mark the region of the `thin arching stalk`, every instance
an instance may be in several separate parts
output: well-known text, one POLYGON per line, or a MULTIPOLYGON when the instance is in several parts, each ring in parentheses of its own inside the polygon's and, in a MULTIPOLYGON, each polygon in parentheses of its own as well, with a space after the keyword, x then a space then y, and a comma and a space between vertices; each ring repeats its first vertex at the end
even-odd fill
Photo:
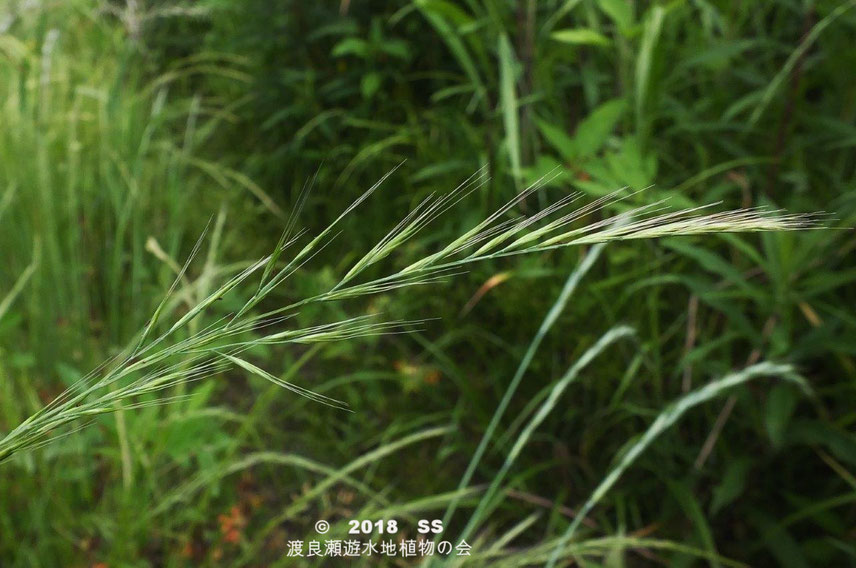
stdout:
MULTIPOLYGON (((177 386, 204 379, 236 367, 313 400, 343 410, 346 404, 283 380, 250 363, 240 355, 254 346, 268 344, 309 344, 407 332, 422 326, 424 321, 385 321, 373 316, 363 316, 301 328, 286 327, 303 307, 358 298, 407 287, 431 285, 451 278, 473 263, 523 254, 533 254, 570 246, 595 245, 580 268, 573 273, 557 306, 561 306, 606 243, 619 240, 713 233, 794 230, 816 226, 815 217, 754 209, 709 213, 703 208, 665 212, 663 203, 641 206, 594 223, 573 226, 589 216, 637 193, 622 189, 575 209, 569 207, 581 197, 571 194, 529 216, 515 217, 511 213, 522 200, 541 189, 551 178, 551 174, 540 179, 476 225, 441 248, 406 267, 381 277, 360 281, 366 269, 382 261, 488 180, 485 170, 479 170, 449 193, 429 196, 398 223, 327 291, 261 314, 253 312, 260 303, 330 244, 341 221, 372 195, 394 169, 353 202, 325 228, 309 240, 296 226, 298 213, 308 199, 310 181, 300 196, 273 253, 248 265, 196 303, 174 322, 166 324, 171 299, 185 280, 190 265, 203 246, 207 227, 176 279, 141 332, 122 353, 96 369, 0 439, 0 462, 23 450, 35 448, 97 416, 125 408, 166 403, 173 399, 165 392, 177 386), (255 292, 235 313, 201 328, 195 321, 225 295, 255 279, 255 292), (288 262, 281 261, 287 251, 295 251, 288 262), (187 337, 174 340, 181 329, 187 337)), ((490 436, 543 334, 532 344, 464 478, 468 482, 490 436)), ((552 311, 545 322, 544 334, 558 314, 552 311)), ((454 500, 447 516, 454 512, 454 500)))

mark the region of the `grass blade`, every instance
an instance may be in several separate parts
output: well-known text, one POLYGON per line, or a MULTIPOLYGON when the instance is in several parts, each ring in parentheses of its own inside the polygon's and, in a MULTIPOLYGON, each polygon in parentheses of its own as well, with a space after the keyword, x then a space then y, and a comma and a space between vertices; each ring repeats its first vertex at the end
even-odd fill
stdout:
MULTIPOLYGON (((603 245, 595 245, 586 255, 578 266, 568 277, 561 292, 541 324, 518 367, 505 393, 493 415, 489 424, 458 485, 458 491, 468 486, 477 467, 492 438, 497 427, 531 363, 541 343, 564 309, 570 297, 576 289, 579 283, 600 255, 603 245)), ((453 500, 448 508, 444 517, 444 526, 448 525, 457 508, 458 500, 453 500)))
POLYGON ((790 365, 765 362, 751 366, 712 382, 678 399, 662 411, 642 436, 620 459, 617 464, 596 488, 586 502, 579 510, 578 515, 571 523, 559 541, 548 564, 551 567, 555 565, 564 546, 574 535, 582 520, 609 491, 622 475, 651 444, 657 437, 672 426, 689 410, 722 394, 735 387, 764 376, 777 376, 794 382, 807 390, 808 386, 790 365))

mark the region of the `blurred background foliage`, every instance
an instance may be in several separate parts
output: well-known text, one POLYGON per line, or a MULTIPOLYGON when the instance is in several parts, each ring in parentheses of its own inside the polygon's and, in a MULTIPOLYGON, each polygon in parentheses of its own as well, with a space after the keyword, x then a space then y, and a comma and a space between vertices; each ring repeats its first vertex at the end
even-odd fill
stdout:
MULTIPOLYGON (((176 3, 163 0, 31 2, 8 2, 0 12, 0 292, 12 301, 0 304, 0 431, 9 429, 122 346, 147 320, 209 218, 220 226, 193 281, 212 281, 271 249, 304 182, 317 174, 316 186, 300 223, 317 231, 392 167, 407 160, 346 226, 345 232, 276 298, 284 303, 322 289, 429 192, 450 190, 483 165, 491 181, 388 262, 402 266, 463 230, 544 174, 562 168, 549 187, 520 205, 524 214, 574 191, 591 201, 621 187, 645 190, 628 198, 635 206, 667 198, 673 207, 712 204, 833 212, 835 230, 610 244, 545 339, 473 480, 488 484, 547 388, 610 327, 621 322, 637 329, 637 340, 618 344, 584 372, 519 457, 504 487, 504 497, 479 528, 482 549, 534 514, 497 553, 512 565, 533 564, 532 547, 562 533, 576 507, 664 406, 690 388, 764 358, 795 363, 814 388, 814 397, 776 382, 744 387, 691 413, 653 445, 592 516, 586 534, 646 536, 681 543, 753 565, 856 565, 856 323, 854 170, 856 163, 855 3, 820 0, 634 2, 626 0, 383 1, 209 0, 176 3)), ((190 399, 170 406, 123 412, 0 468, 0 565, 263 565, 284 561, 287 540, 310 536, 316 519, 441 516, 524 352, 581 252, 563 249, 535 257, 485 263, 446 285, 379 295, 363 305, 337 306, 346 315, 382 310, 391 317, 437 317, 424 332, 300 350, 273 347, 252 353, 268 370, 350 403, 354 414, 328 409, 235 372, 193 387, 190 399)), ((596 565, 691 565, 702 562, 678 550, 616 544, 587 558, 596 565)), ((477 503, 475 488, 447 530, 453 536, 477 503)), ((241 304, 240 298, 222 301, 222 314, 241 304)))

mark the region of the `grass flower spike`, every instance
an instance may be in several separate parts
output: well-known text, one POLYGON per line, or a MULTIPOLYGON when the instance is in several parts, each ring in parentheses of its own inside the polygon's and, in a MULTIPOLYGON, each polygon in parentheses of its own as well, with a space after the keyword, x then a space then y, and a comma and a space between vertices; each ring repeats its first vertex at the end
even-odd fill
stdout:
POLYGON ((295 228, 299 213, 308 198, 313 181, 305 185, 274 252, 241 270, 171 323, 162 321, 170 311, 170 302, 185 279, 188 268, 201 249, 208 230, 204 231, 167 293, 138 337, 119 355, 101 365, 0 439, 0 460, 40 446, 84 426, 96 416, 117 410, 162 404, 176 400, 169 392, 178 386, 210 377, 236 367, 311 400, 343 410, 347 405, 275 376, 242 358, 242 354, 256 345, 288 343, 309 344, 404 332, 417 328, 425 321, 384 321, 374 316, 361 316, 300 328, 288 327, 300 310, 309 305, 352 299, 412 286, 433 284, 460 273, 468 264, 515 255, 538 253, 558 248, 633 239, 726 232, 777 231, 816 227, 816 217, 756 209, 708 213, 708 206, 665 213, 663 202, 635 207, 617 215, 574 227, 577 223, 637 193, 623 189, 576 208, 570 208, 583 197, 573 193, 529 216, 512 215, 518 203, 544 186, 551 178, 542 178, 486 218, 432 254, 386 276, 360 281, 364 271, 387 257, 487 181, 486 171, 482 168, 449 193, 428 196, 386 234, 327 291, 268 312, 254 313, 258 305, 336 238, 339 223, 380 188, 392 170, 358 198, 330 224, 311 239, 295 228), (218 300, 240 286, 247 286, 252 278, 259 278, 253 294, 237 312, 200 327, 194 322, 218 300), (177 330, 188 328, 186 338, 175 340, 177 330), (288 251, 295 251, 288 261, 282 261, 288 251))

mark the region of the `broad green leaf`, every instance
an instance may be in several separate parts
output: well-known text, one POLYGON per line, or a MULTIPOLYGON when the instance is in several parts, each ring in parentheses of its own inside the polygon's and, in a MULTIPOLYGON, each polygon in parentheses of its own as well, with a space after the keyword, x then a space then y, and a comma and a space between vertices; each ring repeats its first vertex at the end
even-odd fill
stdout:
MULTIPOLYGON (((649 186, 656 180, 657 165, 657 154, 653 152, 643 152, 639 139, 635 136, 623 138, 619 152, 606 153, 606 162, 612 174, 611 183, 613 187, 625 185, 635 188, 643 188, 649 186)), ((592 174, 594 178, 594 170, 592 174)))
POLYGON ((576 144, 572 137, 567 134, 563 128, 553 123, 540 119, 534 120, 539 130, 544 137, 566 162, 577 158, 576 144))
POLYGON ((571 180, 571 176, 560 161, 551 156, 542 155, 537 157, 535 163, 529 167, 522 170, 522 173, 527 185, 534 183, 538 180, 545 178, 552 179, 545 185, 559 187, 571 180), (552 178, 549 176, 556 176, 552 178))
POLYGON ((605 143, 626 108, 626 102, 622 99, 613 99, 602 104, 590 113, 578 126, 574 140, 578 156, 589 156, 595 154, 605 143))
POLYGON ((362 94, 365 99, 371 99, 381 86, 382 79, 379 73, 373 72, 363 76, 361 80, 361 90, 362 94))
POLYGON ((626 0, 598 0, 598 4, 601 10, 610 17, 622 33, 626 32, 633 24, 633 2, 626 0))

